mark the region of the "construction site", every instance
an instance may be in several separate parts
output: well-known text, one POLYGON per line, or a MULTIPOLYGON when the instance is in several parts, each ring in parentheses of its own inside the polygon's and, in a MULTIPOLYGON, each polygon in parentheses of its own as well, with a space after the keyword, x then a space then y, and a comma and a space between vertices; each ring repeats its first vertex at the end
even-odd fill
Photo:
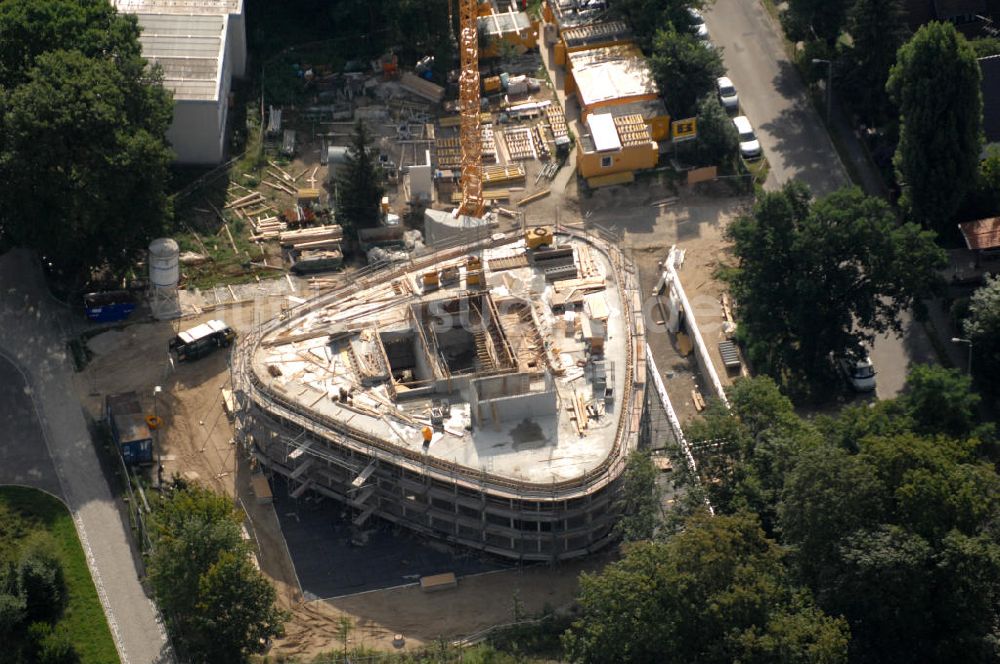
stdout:
MULTIPOLYGON (((305 106, 262 105, 264 155, 253 171, 229 171, 220 198, 194 183, 181 209, 191 236, 159 239, 150 248, 151 309, 164 323, 103 332, 87 341, 92 360, 77 386, 92 413, 105 408, 95 395, 134 390, 159 427, 150 435, 162 477, 206 484, 238 500, 261 567, 295 616, 276 652, 298 655, 323 651, 346 613, 369 644, 394 649, 401 633, 413 647, 444 636, 462 638, 510 620, 507 604, 483 600, 515 594, 531 613, 572 603, 580 571, 598 569, 614 556, 627 456, 636 449, 656 449, 665 510, 673 499, 671 449, 680 426, 665 402, 668 389, 682 409, 701 410, 688 359, 667 359, 664 387, 651 354, 675 358, 669 344, 646 330, 681 322, 663 268, 665 222, 643 238, 614 227, 625 196, 630 197, 629 232, 648 228, 677 201, 668 178, 634 176, 657 167, 670 129, 663 105, 625 26, 560 2, 543 3, 539 16, 494 2, 456 1, 460 65, 444 86, 430 81, 425 64, 409 67, 389 57, 367 63, 364 73, 332 73, 305 58, 299 83, 317 96, 305 106), (360 118, 371 131, 385 196, 378 204, 378 225, 359 228, 340 224, 337 195, 354 124, 360 118), (116 356, 160 357, 172 338, 218 322, 236 333, 231 351, 180 364, 120 365, 116 356), (665 304, 649 310, 650 294, 666 290, 665 304), (445 602, 427 591, 451 588, 445 602)), ((694 324, 693 307, 685 301, 683 326, 694 324)))
POLYGON ((579 232, 538 227, 521 236, 504 236, 427 257, 420 268, 385 271, 314 299, 263 326, 240 344, 233 366, 238 439, 266 472, 287 476, 293 499, 312 489, 350 506, 359 539, 372 515, 437 538, 523 561, 552 561, 590 554, 609 542, 617 511, 616 496, 626 455, 637 446, 644 387, 643 334, 635 277, 615 247, 579 232))

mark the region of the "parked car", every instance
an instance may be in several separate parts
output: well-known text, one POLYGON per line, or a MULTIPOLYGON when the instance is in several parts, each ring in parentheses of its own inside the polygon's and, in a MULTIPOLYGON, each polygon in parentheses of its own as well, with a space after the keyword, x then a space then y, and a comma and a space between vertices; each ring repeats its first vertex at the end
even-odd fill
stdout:
POLYGON ((762 155, 761 147, 750 122, 746 116, 738 116, 732 119, 737 130, 741 156, 745 159, 751 160, 760 158, 762 155))
POLYGON ((875 390, 876 386, 876 372, 870 357, 866 354, 859 359, 844 357, 838 358, 838 366, 852 389, 858 392, 869 392, 875 390))
POLYGON ((739 99, 737 91, 731 80, 727 77, 723 76, 718 78, 716 83, 717 87, 717 92, 719 100, 723 107, 728 112, 738 112, 739 108, 739 99))
POLYGON ((708 41, 709 37, 709 33, 703 17, 699 10, 690 7, 687 9, 692 21, 692 30, 698 38, 703 40, 708 41))

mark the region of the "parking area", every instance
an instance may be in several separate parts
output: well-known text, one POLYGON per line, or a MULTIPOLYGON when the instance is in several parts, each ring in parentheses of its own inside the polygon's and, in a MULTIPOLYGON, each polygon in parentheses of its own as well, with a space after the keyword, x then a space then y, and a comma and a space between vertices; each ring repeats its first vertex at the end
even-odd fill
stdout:
POLYGON ((330 499, 324 498, 308 502, 289 498, 285 479, 275 475, 272 481, 276 512, 304 595, 308 599, 329 599, 358 593, 416 583, 421 576, 450 572, 459 577, 512 568, 512 563, 451 547, 438 542, 429 542, 410 532, 383 521, 370 520, 366 531, 367 543, 359 546, 352 543, 352 528, 349 515, 330 499))

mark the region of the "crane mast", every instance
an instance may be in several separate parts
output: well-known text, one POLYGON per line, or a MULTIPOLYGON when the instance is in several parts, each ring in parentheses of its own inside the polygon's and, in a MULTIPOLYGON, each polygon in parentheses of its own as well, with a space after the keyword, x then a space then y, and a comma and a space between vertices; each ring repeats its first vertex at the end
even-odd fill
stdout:
POLYGON ((478 35, 478 0, 459 0, 460 36, 459 41, 461 71, 459 81, 461 176, 462 200, 458 210, 462 214, 481 218, 485 208, 482 190, 482 169, 480 111, 480 85, 478 35))

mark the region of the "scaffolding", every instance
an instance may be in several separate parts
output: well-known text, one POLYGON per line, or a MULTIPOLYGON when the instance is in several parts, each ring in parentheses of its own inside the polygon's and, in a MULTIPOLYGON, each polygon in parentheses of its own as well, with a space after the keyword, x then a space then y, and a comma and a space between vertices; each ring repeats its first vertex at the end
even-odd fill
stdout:
MULTIPOLYGON (((616 395, 618 406, 612 449, 599 465, 573 479, 545 483, 525 481, 494 473, 490 467, 474 469, 407 448, 311 410, 253 369, 253 357, 262 339, 289 320, 349 296, 370 284, 387 283, 414 270, 413 265, 391 265, 364 275, 342 288, 299 305, 277 320, 263 323, 234 350, 232 366, 234 391, 237 399, 236 434, 243 451, 269 472, 288 477, 290 495, 297 498, 312 490, 351 507, 355 527, 362 528, 373 515, 431 537, 522 561, 554 561, 586 555, 606 545, 613 537, 613 527, 618 517, 618 497, 628 454, 657 429, 646 414, 646 354, 637 275, 610 234, 573 227, 557 227, 555 233, 581 239, 607 256, 621 298, 623 314, 630 337, 625 345, 624 394, 616 395)), ((469 293, 464 301, 474 316, 493 320, 476 340, 477 356, 485 348, 486 357, 477 357, 477 376, 497 371, 514 372, 527 357, 513 348, 499 324, 500 316, 492 299, 484 293, 469 293)), ((529 304, 506 313, 515 318, 527 337, 537 335, 529 304)), ((430 256, 418 270, 470 252, 467 246, 430 256)), ((492 238, 476 244, 479 248, 503 246, 510 239, 492 238)))

